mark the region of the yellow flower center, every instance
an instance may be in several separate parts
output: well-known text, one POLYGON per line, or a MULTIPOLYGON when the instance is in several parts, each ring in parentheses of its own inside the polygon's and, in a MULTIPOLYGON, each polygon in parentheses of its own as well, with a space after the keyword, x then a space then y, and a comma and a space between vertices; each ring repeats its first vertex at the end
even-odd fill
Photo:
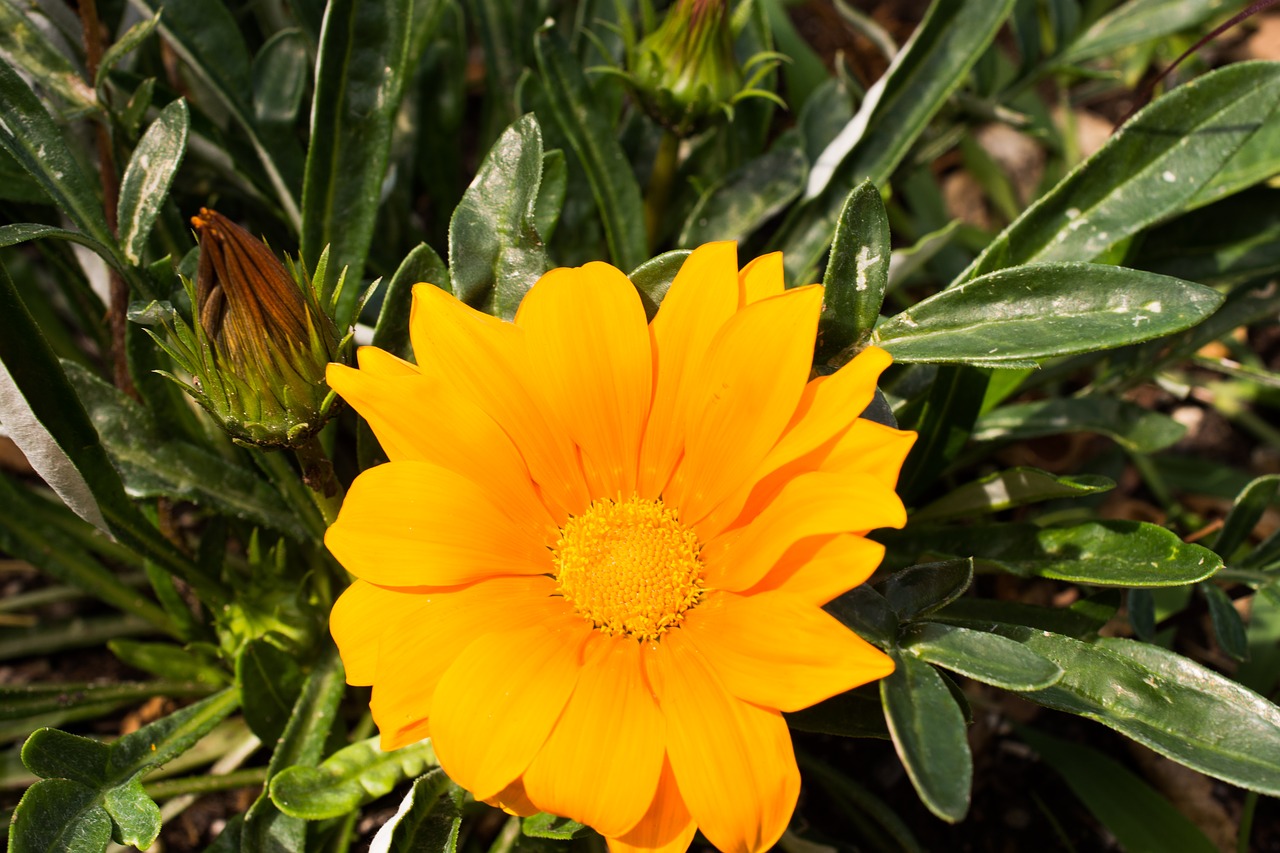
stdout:
POLYGON ((583 514, 569 518, 553 551, 560 594, 574 606, 577 612, 606 634, 628 636, 650 641, 681 622, 685 613, 702 599, 703 587, 697 535, 680 523, 677 513, 658 500, 649 500, 634 496, 627 501, 598 500, 583 514))

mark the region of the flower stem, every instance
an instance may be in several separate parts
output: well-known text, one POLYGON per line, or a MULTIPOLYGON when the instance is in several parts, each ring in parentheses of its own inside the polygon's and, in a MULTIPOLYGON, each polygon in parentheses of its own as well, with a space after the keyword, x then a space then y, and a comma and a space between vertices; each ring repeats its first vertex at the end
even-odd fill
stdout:
POLYGON ((323 517, 326 527, 335 522, 343 500, 344 491, 334 472, 333 465, 317 439, 314 435, 295 450, 302 469, 303 482, 309 487, 312 499, 323 517))
POLYGON ((145 790, 154 799, 166 799, 189 794, 203 794, 246 787, 255 787, 263 784, 267 776, 267 768, 259 767, 233 771, 219 775, 201 775, 161 781, 145 784, 145 790))
POLYGON ((680 138, 669 130, 664 130, 650 176, 645 199, 645 217, 648 241, 651 252, 656 251, 665 214, 677 169, 680 138))

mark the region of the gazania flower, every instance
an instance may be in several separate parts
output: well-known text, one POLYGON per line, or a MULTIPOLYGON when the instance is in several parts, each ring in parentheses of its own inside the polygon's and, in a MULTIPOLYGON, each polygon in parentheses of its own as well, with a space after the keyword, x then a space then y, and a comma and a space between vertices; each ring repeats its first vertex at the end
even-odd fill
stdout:
POLYGON ((870 348, 831 376, 808 379, 823 291, 818 285, 783 291, 781 255, 767 255, 738 270, 732 242, 703 245, 686 260, 651 325, 630 280, 606 263, 550 271, 529 290, 513 323, 498 321, 425 284, 417 287, 410 329, 418 367, 370 347, 359 351, 359 371, 333 364, 328 381, 368 420, 391 460, 358 476, 325 543, 358 579, 335 605, 330 624, 352 684, 372 684, 372 710, 387 750, 430 736, 445 772, 476 796, 521 815, 545 810, 586 823, 606 836, 613 851, 686 849, 696 828, 723 851, 763 851, 780 838, 794 809, 800 780, 783 711, 795 711, 891 672, 890 660, 823 611, 821 605, 869 577, 883 553, 864 533, 906 522, 893 485, 914 435, 859 418, 890 356, 870 348))

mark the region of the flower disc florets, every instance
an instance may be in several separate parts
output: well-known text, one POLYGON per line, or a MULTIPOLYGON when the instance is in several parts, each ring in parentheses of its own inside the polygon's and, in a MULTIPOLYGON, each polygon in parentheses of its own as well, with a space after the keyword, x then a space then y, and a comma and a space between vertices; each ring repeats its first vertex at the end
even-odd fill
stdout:
POLYGON ((627 501, 597 500, 584 514, 571 518, 562 529, 554 551, 558 591, 585 618, 603 633, 653 640, 681 622, 686 612, 700 601, 703 591, 697 534, 680 524, 677 513, 658 500, 647 500, 634 496, 627 501))

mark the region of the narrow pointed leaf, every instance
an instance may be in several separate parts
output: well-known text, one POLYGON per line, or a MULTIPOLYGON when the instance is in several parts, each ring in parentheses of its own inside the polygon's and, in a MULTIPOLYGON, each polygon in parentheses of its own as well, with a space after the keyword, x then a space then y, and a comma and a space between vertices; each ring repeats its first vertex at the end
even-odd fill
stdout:
POLYGON ((942 291, 883 322, 876 330, 872 341, 892 353, 897 361, 959 362, 976 365, 1025 367, 1049 357, 1095 351, 1136 343, 1181 331, 1203 320, 1222 303, 1223 297, 1212 289, 1178 279, 1119 267, 1074 262, 1023 266, 999 271, 942 291))
POLYGON ((1059 635, 1014 625, 1001 625, 997 630, 1061 666, 1065 677, 1048 689, 1025 694, 1027 698, 1042 705, 1093 719, 1184 765, 1236 785, 1273 796, 1280 795, 1280 708, 1239 684, 1188 659, 1155 645, 1109 637, 1091 645, 1059 635))
POLYGON ((379 831, 371 843, 370 853, 456 853, 461 820, 462 793, 448 778, 441 769, 437 768, 417 779, 396 813, 379 831))
POLYGON ((1009 690, 1026 691, 1046 688, 1057 682, 1063 674, 1059 666, 1022 645, 998 634, 935 623, 920 623, 907 629, 902 639, 904 651, 924 661, 988 684, 1009 690))
POLYGON ((779 213, 802 192, 808 172, 808 165, 798 138, 793 135, 787 140, 779 140, 769 152, 747 163, 727 176, 719 183, 706 191, 688 215, 677 242, 682 247, 695 248, 703 243, 721 240, 744 240, 769 219, 779 213))
POLYGON ((969 807, 973 765, 965 730, 964 716, 943 679, 930 665, 912 656, 891 651, 896 666, 895 671, 879 682, 886 719, 896 750, 921 800, 933 814, 951 824, 963 819, 969 807))
POLYGON ((185 153, 189 124, 189 116, 186 101, 178 99, 169 104, 141 138, 130 160, 121 182, 118 209, 118 223, 120 244, 127 260, 134 265, 140 263, 150 231, 167 197, 175 175, 185 153))
POLYGON ((316 767, 296 766, 284 769, 270 781, 270 796, 274 803, 287 815, 308 820, 321 820, 340 817, 389 792, 404 780, 420 775, 437 763, 430 742, 423 742, 389 752, 381 751, 376 736, 341 749, 316 767))
POLYGON ((628 277, 640 293, 648 318, 652 320, 680 268, 691 253, 690 250, 680 249, 664 253, 642 264, 630 272, 628 277))
POLYGON ((1245 543, 1270 505, 1274 502, 1280 489, 1280 475, 1267 475, 1253 480, 1237 497, 1230 512, 1224 521, 1222 528, 1213 544, 1213 549, 1225 560, 1229 560, 1238 548, 1245 543))
POLYGON ((1078 497, 1106 492, 1115 486, 1114 481, 1098 475, 1056 475, 1033 468, 1019 467, 993 473, 961 486, 913 514, 912 518, 914 522, 937 521, 995 513, 1016 507, 1044 501, 1078 497))
POLYGON ((1280 64, 1245 61, 1214 71, 1163 96, 1128 122, 1108 143, 1026 211, 986 248, 960 279, 965 281, 1002 268, 1023 264, 1093 259, 1117 242, 1183 209, 1264 123, 1280 104, 1280 64))
MULTIPOLYGON (((347 268, 351 281, 360 282, 374 230, 389 155, 393 125, 410 69, 408 53, 413 5, 410 0, 371 3, 354 0, 334 0, 326 6, 315 76, 315 90, 311 111, 312 130, 303 186, 301 254, 311 268, 327 246, 333 270, 347 268)), ((345 291, 339 317, 351 313, 359 287, 345 291)))
POLYGON ((4 60, 0 58, 0 145, 25 169, 32 175, 62 212, 85 234, 104 246, 114 246, 115 242, 93 185, 68 147, 61 132, 35 94, 4 60))
POLYGON ((537 230, 535 216, 543 158, 541 133, 533 114, 525 115, 508 128, 491 149, 453 214, 449 231, 449 269, 453 294, 462 300, 505 319, 512 319, 525 292, 550 267, 544 244, 537 230))
POLYGON ((1035 750, 1046 764, 1058 773, 1099 822, 1114 835, 1124 850, 1166 853, 1214 853, 1218 848, 1184 815, 1140 777, 1110 756, 1081 743, 1064 741, 1034 730, 1019 728, 1018 736, 1035 750))
POLYGON ((612 263, 620 269, 635 269, 649 256, 640 189, 629 160, 617 140, 615 130, 594 103, 577 61, 559 34, 548 28, 539 32, 535 41, 535 53, 544 88, 556 122, 569 141, 588 179, 604 224, 612 263))
POLYGON ((1157 525, 1123 520, 1097 520, 1074 525, 1042 527, 1023 523, 997 523, 964 527, 916 525, 901 533, 882 534, 883 540, 892 543, 889 550, 904 559, 921 552, 971 557, 980 565, 994 567, 1021 577, 1041 577, 1102 586, 1139 587, 1179 586, 1208 578, 1222 567, 1222 561, 1209 549, 1183 542, 1176 534, 1157 525))
POLYGON ((797 275, 816 267, 831 242, 847 194, 865 179, 882 185, 955 89, 959 87, 1013 8, 1015 0, 935 0, 926 16, 878 85, 878 98, 869 93, 861 109, 830 144, 811 169, 806 197, 809 201, 794 212, 775 239, 775 246, 784 251, 789 276, 794 280, 797 275))
POLYGON ((849 194, 840 213, 830 257, 823 277, 825 297, 819 325, 818 358, 829 357, 851 349, 855 352, 867 343, 878 320, 888 280, 891 250, 888 218, 878 188, 871 181, 865 181, 849 194))
POLYGON ((969 558, 915 565, 893 573, 877 586, 888 605, 897 615, 900 620, 909 620, 946 606, 965 592, 973 581, 973 561, 969 558))
POLYGON ((1074 432, 1094 432, 1109 436, 1127 450, 1142 453, 1152 453, 1173 445, 1185 434, 1186 428, 1166 415, 1146 409, 1130 402, 1108 397, 1082 397, 1078 398, 1057 398, 1010 405, 996 409, 980 417, 974 429, 973 438, 978 441, 1016 440, 1074 432))

